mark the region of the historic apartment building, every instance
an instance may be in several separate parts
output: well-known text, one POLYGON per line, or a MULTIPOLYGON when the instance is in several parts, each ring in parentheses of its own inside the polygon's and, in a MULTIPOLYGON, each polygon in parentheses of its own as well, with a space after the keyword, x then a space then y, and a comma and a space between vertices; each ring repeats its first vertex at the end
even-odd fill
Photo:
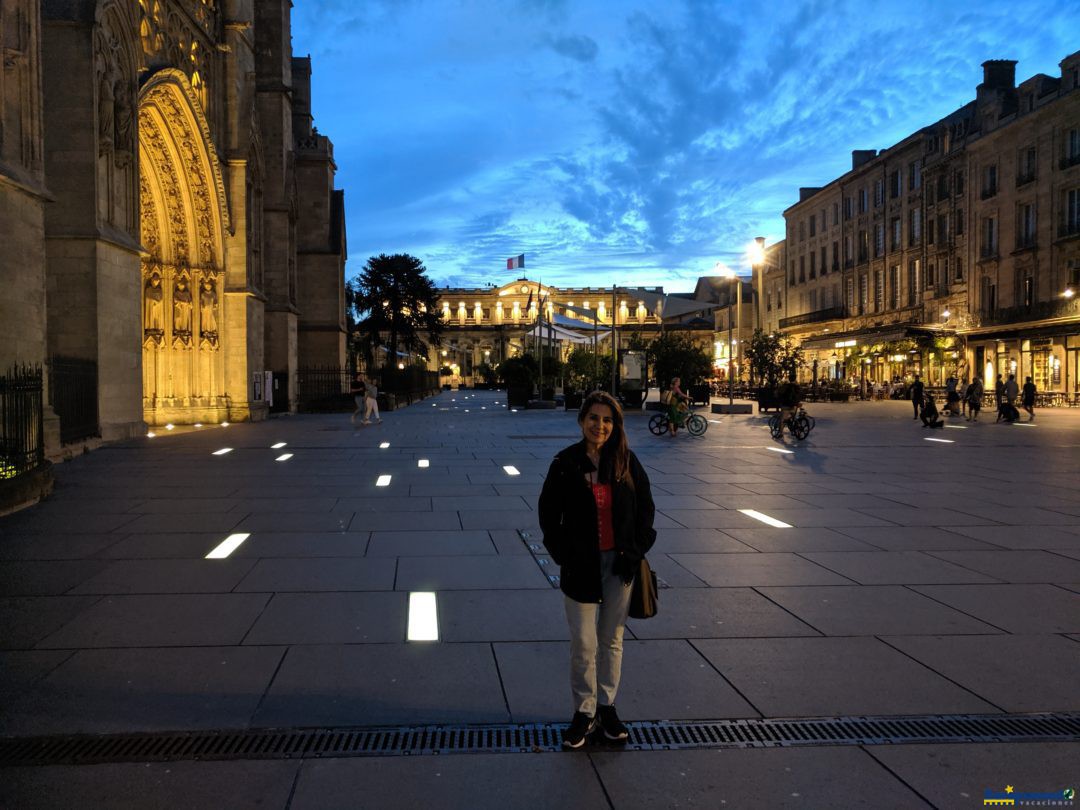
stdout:
POLYGON ((97 433, 107 439, 141 435, 149 425, 262 419, 267 413, 266 371, 279 374, 279 400, 300 365, 345 365, 343 193, 334 189, 333 145, 311 125, 310 60, 292 57, 289 0, 236 5, 202 0, 9 0, 0 11, 5 50, 0 127, 0 230, 6 247, 0 257, 0 374, 16 362, 49 368, 47 434, 53 452, 68 420, 92 418, 81 439, 97 433), (65 393, 73 363, 91 392, 76 414, 65 393))
POLYGON ((984 77, 972 102, 884 151, 853 151, 852 170, 822 188, 800 189, 800 201, 786 211, 785 261, 787 310, 778 327, 801 340, 810 365, 832 376, 888 380, 920 373, 938 385, 950 371, 966 378, 977 372, 991 385, 997 373, 1031 375, 1040 390, 1075 395, 1080 389, 1080 309, 1075 295, 1080 269, 1080 101, 1080 51, 1062 60, 1060 77, 1037 75, 1016 86, 1014 61, 994 60, 983 63, 984 77))

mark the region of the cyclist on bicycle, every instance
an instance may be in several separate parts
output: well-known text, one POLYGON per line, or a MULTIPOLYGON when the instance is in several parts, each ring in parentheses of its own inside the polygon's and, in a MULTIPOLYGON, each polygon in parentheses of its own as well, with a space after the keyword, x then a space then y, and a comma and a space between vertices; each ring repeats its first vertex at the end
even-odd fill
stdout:
POLYGON ((689 396, 683 392, 680 386, 680 377, 673 377, 668 393, 668 408, 669 434, 674 437, 678 429, 682 425, 689 407, 689 396))
POLYGON ((777 396, 780 404, 780 416, 781 432, 783 427, 788 421, 794 417, 798 409, 802 404, 802 393, 800 387, 793 379, 789 379, 780 386, 777 392, 777 396))

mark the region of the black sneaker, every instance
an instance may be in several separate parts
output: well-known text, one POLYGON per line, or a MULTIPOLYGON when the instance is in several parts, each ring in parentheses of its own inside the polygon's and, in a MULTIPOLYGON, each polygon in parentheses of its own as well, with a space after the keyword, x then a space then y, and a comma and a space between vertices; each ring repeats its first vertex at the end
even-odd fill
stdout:
POLYGON ((569 727, 562 733, 562 747, 569 749, 576 749, 583 746, 587 737, 596 728, 596 719, 582 712, 575 712, 569 727))
POLYGON ((598 717, 599 723, 604 735, 608 740, 615 741, 625 741, 628 737, 628 730, 624 724, 619 719, 614 705, 606 706, 601 706, 598 706, 598 717))

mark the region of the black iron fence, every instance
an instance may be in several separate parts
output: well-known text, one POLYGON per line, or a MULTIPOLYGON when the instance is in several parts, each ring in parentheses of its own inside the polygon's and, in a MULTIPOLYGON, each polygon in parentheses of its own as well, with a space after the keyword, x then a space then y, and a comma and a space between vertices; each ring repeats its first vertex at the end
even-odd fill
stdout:
POLYGON ((44 462, 43 417, 43 375, 40 367, 15 366, 5 375, 0 377, 0 479, 14 478, 32 471, 44 462))
POLYGON ((352 403, 352 387, 355 374, 350 368, 332 367, 305 368, 297 370, 297 398, 299 410, 307 412, 322 412, 349 409, 352 403))
POLYGON ((70 357, 54 356, 49 359, 49 402, 60 421, 60 438, 63 445, 88 438, 100 436, 98 401, 98 367, 96 361, 70 357))

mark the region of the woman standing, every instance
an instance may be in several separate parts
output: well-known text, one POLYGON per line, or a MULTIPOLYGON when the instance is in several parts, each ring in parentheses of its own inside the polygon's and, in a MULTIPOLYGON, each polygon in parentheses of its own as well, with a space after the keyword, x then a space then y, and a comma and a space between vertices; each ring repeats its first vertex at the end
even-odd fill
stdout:
POLYGON ((572 749, 580 748, 598 724, 607 740, 622 741, 629 735, 614 708, 621 675, 623 637, 633 577, 643 556, 655 542, 656 533, 652 526, 655 509, 647 475, 634 453, 628 449, 620 406, 608 393, 596 391, 586 397, 577 416, 583 439, 559 452, 552 462, 539 499, 539 519, 545 546, 558 566, 571 640, 570 679, 575 711, 569 727, 563 734, 563 746, 572 749))
POLYGON ((1036 397, 1036 387, 1029 375, 1022 388, 1021 397, 1022 406, 1029 414, 1029 421, 1034 420, 1034 409, 1036 397))

